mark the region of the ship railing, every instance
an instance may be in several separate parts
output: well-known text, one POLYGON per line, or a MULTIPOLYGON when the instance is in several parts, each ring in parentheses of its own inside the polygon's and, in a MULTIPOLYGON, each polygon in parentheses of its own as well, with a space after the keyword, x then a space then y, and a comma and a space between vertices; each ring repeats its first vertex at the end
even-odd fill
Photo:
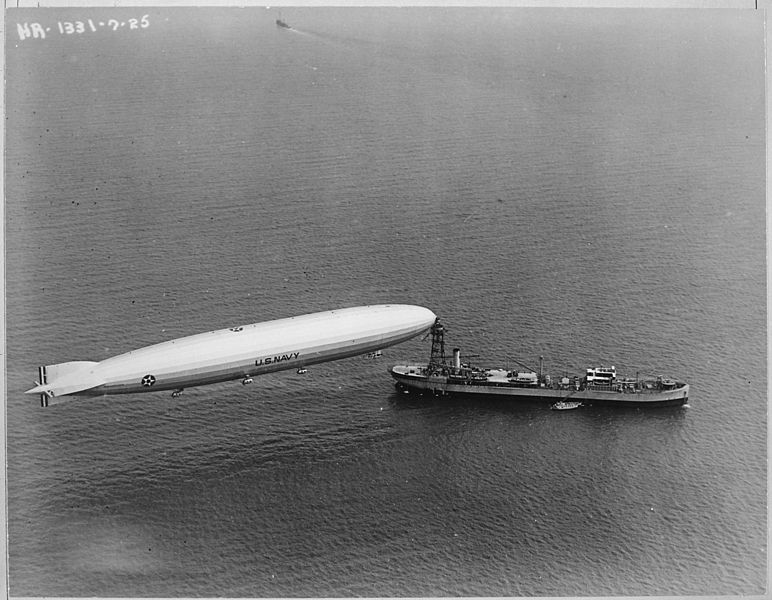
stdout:
POLYGON ((621 391, 621 386, 616 383, 602 383, 593 381, 589 381, 584 385, 587 389, 603 391, 621 391))
POLYGON ((584 387, 585 389, 603 391, 611 391, 623 393, 651 393, 676 389, 682 385, 671 380, 660 381, 644 380, 625 379, 616 381, 610 384, 602 384, 595 382, 586 382, 584 387))

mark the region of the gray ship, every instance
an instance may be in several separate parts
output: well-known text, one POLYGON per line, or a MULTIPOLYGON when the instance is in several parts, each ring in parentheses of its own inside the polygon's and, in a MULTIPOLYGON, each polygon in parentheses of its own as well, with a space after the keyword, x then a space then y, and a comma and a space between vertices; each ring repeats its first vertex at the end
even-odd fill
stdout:
POLYGON ((422 365, 395 365, 390 371, 399 390, 437 395, 477 395, 518 400, 541 400, 551 402, 556 409, 574 408, 583 405, 609 404, 627 406, 664 406, 683 405, 688 402, 689 387, 687 383, 661 377, 653 379, 622 378, 617 375, 615 366, 588 368, 583 376, 570 376, 553 377, 543 373, 541 357, 538 373, 531 370, 517 371, 500 368, 481 368, 461 363, 460 349, 454 349, 451 363, 445 358, 444 329, 438 318, 432 328, 432 347, 429 363, 422 365))

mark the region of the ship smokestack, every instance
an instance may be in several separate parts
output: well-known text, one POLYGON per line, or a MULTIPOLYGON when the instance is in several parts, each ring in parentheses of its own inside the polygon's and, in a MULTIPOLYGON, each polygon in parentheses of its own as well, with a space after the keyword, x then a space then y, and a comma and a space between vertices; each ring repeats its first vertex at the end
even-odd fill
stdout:
POLYGON ((459 348, 454 348, 453 353, 453 365, 455 369, 460 369, 461 367, 460 350, 459 348))

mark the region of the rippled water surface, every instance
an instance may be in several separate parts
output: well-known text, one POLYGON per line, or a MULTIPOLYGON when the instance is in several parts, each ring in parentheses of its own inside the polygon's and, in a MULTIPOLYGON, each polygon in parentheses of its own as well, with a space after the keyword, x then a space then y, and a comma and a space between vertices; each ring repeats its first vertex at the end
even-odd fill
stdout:
POLYGON ((6 158, 7 430, 10 584, 13 595, 124 596, 467 596, 762 594, 766 587, 766 372, 763 29, 758 14, 746 12, 291 8, 281 11, 294 30, 276 28, 277 9, 75 9, 8 12, 6 158), (353 359, 259 378, 248 388, 234 383, 187 390, 179 400, 162 393, 85 400, 41 409, 29 395, 38 365, 81 359, 98 360, 151 343, 217 328, 338 307, 398 301, 431 307, 445 322, 449 344, 484 366, 545 363, 552 373, 581 373, 585 367, 612 363, 624 374, 671 375, 691 382, 689 407, 650 410, 584 409, 560 413, 538 404, 417 398, 397 393, 386 371, 391 364, 425 359, 429 341, 416 339, 385 351, 382 360, 353 359), (140 18, 146 13, 149 27, 59 35, 57 21, 140 18), (15 24, 36 19, 52 27, 45 39, 19 39, 15 24))

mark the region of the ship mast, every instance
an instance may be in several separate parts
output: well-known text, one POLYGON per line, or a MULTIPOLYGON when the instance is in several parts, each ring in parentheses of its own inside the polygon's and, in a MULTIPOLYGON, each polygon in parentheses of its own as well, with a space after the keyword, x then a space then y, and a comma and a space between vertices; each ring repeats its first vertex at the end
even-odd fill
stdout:
POLYGON ((443 367, 447 367, 447 363, 445 354, 444 335, 444 328, 438 317, 431 329, 432 341, 431 353, 428 367, 429 373, 443 367))

